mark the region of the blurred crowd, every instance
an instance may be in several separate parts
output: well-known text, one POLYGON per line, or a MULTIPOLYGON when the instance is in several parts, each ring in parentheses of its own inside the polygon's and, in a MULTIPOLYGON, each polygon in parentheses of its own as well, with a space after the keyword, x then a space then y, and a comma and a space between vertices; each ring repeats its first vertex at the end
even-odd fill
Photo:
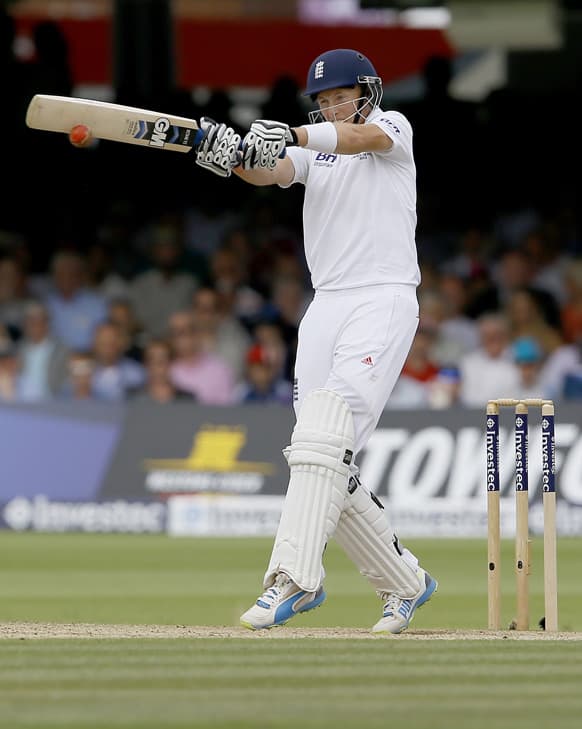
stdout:
MULTIPOLYGON (((222 231, 223 218, 201 219, 199 212, 160 220, 128 236, 122 249, 95 242, 85 253, 67 246, 55 251, 45 273, 31 273, 27 243, 22 237, 4 235, 0 265, 0 400, 25 402, 85 398, 106 401, 146 398, 160 402, 188 399, 219 405, 253 402, 291 403, 298 326, 312 295, 308 275, 300 254, 300 240, 267 215, 268 207, 260 216, 264 239, 257 238, 258 220, 241 218, 222 231), (204 229, 205 253, 195 245, 204 229), (132 276, 123 273, 130 257, 134 265, 132 276), (115 252, 122 253, 123 265, 116 265, 115 252)), ((533 219, 505 246, 486 232, 470 228, 462 234, 456 254, 437 264, 423 263, 418 332, 388 408, 480 407, 492 397, 543 397, 557 400, 582 398, 582 257, 569 250, 557 224, 533 219)), ((520 229, 516 219, 504 221, 510 229, 520 229)))
POLYGON ((558 401, 582 399, 582 258, 548 246, 549 231, 542 226, 528 230, 516 247, 504 248, 496 255, 487 252, 487 240, 469 230, 464 238, 464 253, 444 261, 439 268, 426 270, 420 292, 420 325, 409 356, 388 407, 442 408, 457 405, 482 408, 487 400, 501 397, 516 398, 546 398, 558 401), (467 274, 467 265, 474 266, 473 273, 467 274))
POLYGON ((111 402, 140 397, 163 403, 186 398, 203 404, 224 405, 247 402, 270 402, 288 405, 292 402, 292 372, 297 326, 308 302, 303 273, 294 255, 283 252, 275 262, 268 293, 253 286, 249 278, 249 238, 242 228, 230 232, 227 241, 208 256, 208 271, 203 271, 197 256, 189 257, 176 222, 164 222, 147 231, 149 259, 130 280, 116 272, 104 247, 96 244, 86 254, 66 247, 55 252, 46 275, 30 275, 25 264, 27 251, 20 241, 12 240, 12 251, 0 257, 0 401, 36 402, 51 399, 92 399, 111 402))
MULTIPOLYGON (((161 403, 183 400, 214 405, 260 402, 291 405, 297 328, 313 294, 301 246, 302 189, 252 188, 237 179, 225 180, 206 174, 184 156, 105 142, 86 150, 74 150, 63 136, 28 130, 22 122, 31 93, 73 93, 65 45, 55 25, 44 24, 34 37, 39 49, 34 63, 23 64, 11 52, 11 25, 1 22, 0 63, 7 101, 1 123, 7 145, 3 167, 6 188, 0 208, 0 403, 84 399, 108 402, 145 399, 161 403)), ((425 96, 415 103, 388 104, 406 113, 414 125, 418 175, 418 248, 422 274, 419 331, 387 408, 481 407, 492 397, 541 397, 562 400, 582 399, 582 253, 576 161, 579 157, 578 122, 570 112, 559 129, 573 162, 563 168, 560 155, 540 152, 539 127, 531 122, 543 100, 518 98, 499 89, 482 104, 455 101, 448 95, 451 67, 447 59, 435 58, 425 65, 425 96)), ((127 93, 115 100, 197 118, 203 114, 238 126, 229 95, 217 88, 201 108, 190 93, 174 92, 164 99, 138 99, 127 93)), ((255 116, 305 124, 306 112, 297 83, 281 78, 255 116)), ((561 99, 553 99, 556 119, 561 99)))

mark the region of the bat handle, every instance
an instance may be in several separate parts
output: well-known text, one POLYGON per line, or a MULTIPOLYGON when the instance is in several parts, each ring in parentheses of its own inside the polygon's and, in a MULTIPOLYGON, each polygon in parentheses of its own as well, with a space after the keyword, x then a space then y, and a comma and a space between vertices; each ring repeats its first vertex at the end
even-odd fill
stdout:
MULTIPOLYGON (((197 129, 194 139, 194 148, 196 148, 203 138, 205 133, 202 129, 197 129)), ((284 148, 279 155, 279 159, 285 158, 286 154, 286 148, 284 148)), ((242 142, 240 146, 239 144, 239 149, 242 150, 242 142)))

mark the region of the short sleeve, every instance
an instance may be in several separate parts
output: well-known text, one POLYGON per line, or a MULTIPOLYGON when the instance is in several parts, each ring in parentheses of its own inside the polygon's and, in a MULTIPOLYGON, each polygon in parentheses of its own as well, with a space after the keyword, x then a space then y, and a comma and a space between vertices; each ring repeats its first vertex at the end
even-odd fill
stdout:
POLYGON ((309 171, 311 156, 311 152, 306 149, 298 147, 290 147, 286 150, 288 156, 292 162, 295 170, 293 180, 287 185, 278 185, 283 188, 287 188, 296 183, 306 184, 309 171))
POLYGON ((407 118, 399 112, 393 111, 384 111, 369 122, 378 126, 389 136, 393 143, 393 147, 384 154, 392 156, 400 157, 404 156, 408 157, 412 155, 412 128, 407 118))

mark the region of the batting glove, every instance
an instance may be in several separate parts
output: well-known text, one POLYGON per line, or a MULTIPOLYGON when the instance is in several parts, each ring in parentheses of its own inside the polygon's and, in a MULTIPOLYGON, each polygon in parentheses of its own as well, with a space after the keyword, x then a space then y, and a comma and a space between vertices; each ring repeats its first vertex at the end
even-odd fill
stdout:
POLYGON ((224 124, 220 124, 207 117, 202 117, 200 121, 200 128, 205 133, 196 149, 196 164, 222 177, 229 177, 232 171, 240 162, 239 150, 241 143, 241 136, 233 129, 224 124))
POLYGON ((242 143, 242 155, 241 164, 243 169, 247 170, 259 168, 273 169, 286 146, 297 144, 297 137, 287 124, 269 120, 256 120, 252 124, 242 143))

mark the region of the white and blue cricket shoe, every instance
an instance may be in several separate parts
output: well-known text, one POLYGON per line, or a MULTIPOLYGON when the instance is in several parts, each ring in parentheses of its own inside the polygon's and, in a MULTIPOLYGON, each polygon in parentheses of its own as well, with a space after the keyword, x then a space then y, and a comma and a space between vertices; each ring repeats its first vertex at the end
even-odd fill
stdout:
POLYGON ((403 598, 393 593, 384 593, 380 596, 385 600, 382 618, 372 627, 372 632, 398 634, 407 629, 414 616, 416 610, 427 602, 438 588, 438 583, 431 575, 422 569, 418 568, 419 578, 422 582, 422 587, 418 594, 415 598, 403 598))
POLYGON ((311 610, 322 604, 326 597, 322 586, 315 592, 307 592, 298 587, 289 576, 284 573, 279 573, 276 577, 274 583, 257 600, 255 604, 240 617, 241 625, 252 630, 268 629, 286 623, 297 614, 311 610))

